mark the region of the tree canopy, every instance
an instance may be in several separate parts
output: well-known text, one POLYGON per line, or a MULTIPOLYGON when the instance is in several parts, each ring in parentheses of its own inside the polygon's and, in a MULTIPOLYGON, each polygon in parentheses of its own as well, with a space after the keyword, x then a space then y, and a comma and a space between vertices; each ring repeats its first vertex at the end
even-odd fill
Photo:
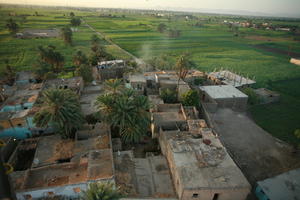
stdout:
POLYGON ((19 25, 11 18, 9 19, 8 19, 6 23, 6 27, 10 32, 11 33, 13 34, 17 32, 19 28, 19 25))
POLYGON ((75 66, 79 66, 83 64, 87 64, 88 60, 86 56, 83 52, 79 50, 80 51, 77 51, 75 55, 73 57, 73 62, 75 66))
POLYGON ((74 17, 70 20, 70 24, 73 26, 80 26, 81 23, 81 19, 77 17, 74 17))
POLYGON ((65 44, 73 45, 72 44, 72 36, 73 34, 71 28, 67 26, 66 26, 61 29, 61 34, 63 41, 64 39, 65 44))
POLYGON ((73 138, 75 131, 79 129, 84 122, 84 118, 81 109, 78 96, 72 91, 68 89, 60 89, 52 88, 43 92, 39 111, 35 113, 33 121, 39 127, 46 127, 51 126, 64 138, 73 138))
POLYGON ((114 187, 115 186, 111 183, 92 183, 90 184, 89 184, 88 188, 85 192, 84 190, 81 197, 82 200, 117 200, 121 198, 122 196, 122 195, 119 189, 114 187))
POLYGON ((157 28, 157 30, 161 33, 165 32, 165 31, 167 27, 164 23, 160 23, 157 28))
POLYGON ((75 70, 76 75, 81 76, 83 79, 85 83, 89 83, 93 81, 93 78, 92 69, 89 65, 85 64, 81 64, 78 68, 77 66, 76 72, 75 70))
POLYGON ((99 111, 103 114, 105 121, 115 128, 119 130, 119 134, 124 142, 131 142, 129 143, 139 142, 143 135, 145 135, 148 127, 150 122, 150 116, 148 111, 150 107, 149 101, 146 97, 142 95, 138 95, 135 91, 128 89, 116 90, 117 80, 113 84, 114 86, 111 93, 107 93, 98 97, 96 101, 99 111))
POLYGON ((49 46, 45 48, 41 46, 38 47, 38 49, 41 62, 42 61, 51 65, 51 69, 54 73, 58 73, 62 71, 64 63, 64 58, 62 54, 60 52, 56 51, 54 46, 49 46))

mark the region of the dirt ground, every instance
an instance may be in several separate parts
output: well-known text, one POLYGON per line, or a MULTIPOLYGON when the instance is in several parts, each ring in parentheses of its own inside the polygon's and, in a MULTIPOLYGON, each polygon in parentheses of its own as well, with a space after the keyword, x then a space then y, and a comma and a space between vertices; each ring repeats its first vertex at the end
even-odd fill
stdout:
POLYGON ((210 115, 212 120, 213 125, 222 142, 234 160, 239 166, 250 183, 254 186, 256 182, 279 174, 292 169, 300 167, 300 156, 293 153, 293 148, 281 141, 273 137, 257 125, 244 113, 235 112, 230 109, 220 109, 215 113, 210 115))
POLYGON ((296 52, 286 51, 288 50, 283 50, 276 48, 269 47, 264 45, 254 45, 254 47, 259 49, 264 50, 268 52, 275 53, 283 55, 288 55, 292 57, 300 57, 300 53, 296 52))
POLYGON ((286 41, 290 41, 293 39, 285 38, 278 38, 265 36, 261 36, 255 35, 256 36, 252 35, 254 36, 247 36, 244 38, 252 40, 265 41, 280 41, 278 42, 286 41))

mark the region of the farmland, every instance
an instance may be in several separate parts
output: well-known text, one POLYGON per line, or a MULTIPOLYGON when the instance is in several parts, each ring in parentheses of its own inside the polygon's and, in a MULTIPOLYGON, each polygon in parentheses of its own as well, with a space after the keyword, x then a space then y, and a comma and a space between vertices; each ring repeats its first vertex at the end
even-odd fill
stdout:
MULTIPOLYGON (((4 69, 4 59, 9 59, 10 64, 18 70, 27 70, 31 68, 37 57, 37 46, 53 44, 65 57, 65 67, 70 67, 72 63, 72 57, 78 49, 89 54, 90 38, 93 33, 89 28, 82 24, 74 34, 74 46, 66 46, 60 38, 26 39, 17 39, 12 37, 5 28, 6 19, 13 18, 20 24, 21 30, 27 28, 55 28, 59 29, 70 22, 69 14, 72 10, 76 15, 81 17, 90 25, 98 31, 103 33, 119 46, 138 57, 147 61, 155 57, 165 56, 172 67, 179 55, 185 52, 190 53, 193 60, 199 70, 210 71, 223 68, 231 70, 253 78, 257 81, 256 87, 267 87, 281 93, 281 102, 272 104, 253 106, 249 110, 254 120, 262 127, 275 136, 285 141, 296 144, 300 142, 293 135, 294 130, 300 128, 300 67, 289 63, 290 57, 286 54, 269 51, 257 47, 257 45, 296 53, 300 53, 300 42, 294 40, 292 35, 288 32, 268 30, 259 30, 251 28, 240 28, 238 38, 222 21, 227 20, 244 20, 227 16, 194 14, 195 18, 187 19, 183 13, 173 13, 169 16, 158 17, 149 12, 101 11, 78 10, 35 8, 12 8, 2 7, 0 13, 1 17, 0 24, 0 68, 4 69), (181 30, 180 36, 176 38, 170 38, 167 33, 161 33, 157 31, 157 26, 162 22, 169 28, 181 30), (25 21, 19 16, 23 14, 28 15, 25 21), (15 12, 17 16, 8 16, 10 12, 15 12), (202 26, 194 26, 199 20, 202 26), (33 16, 36 11, 41 16, 33 16)), ((128 59, 122 52, 110 45, 106 45, 106 49, 115 56, 119 58, 128 59)), ((279 24, 284 24, 300 26, 300 20, 283 21, 268 19, 268 23, 279 24)))

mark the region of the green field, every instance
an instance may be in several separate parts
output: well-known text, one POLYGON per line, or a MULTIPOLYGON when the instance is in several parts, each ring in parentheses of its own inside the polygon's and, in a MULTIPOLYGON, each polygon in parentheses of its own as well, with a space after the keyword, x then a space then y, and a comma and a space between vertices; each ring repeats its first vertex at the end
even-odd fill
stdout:
MULTIPOLYGON (((255 121, 261 126, 272 134, 281 139, 295 144, 300 142, 293 135, 294 130, 300 127, 300 67, 289 63, 289 56, 270 52, 255 47, 255 45, 262 45, 286 51, 300 52, 300 42, 294 41, 291 33, 269 30, 260 30, 249 28, 239 28, 239 37, 235 37, 226 25, 222 24, 223 20, 239 20, 224 16, 213 16, 194 14, 197 18, 186 20, 185 16, 173 13, 171 17, 157 17, 149 13, 136 13, 121 12, 109 13, 117 17, 99 16, 109 12, 73 11, 77 16, 81 16, 90 25, 98 31, 103 33, 122 48, 139 57, 147 60, 157 56, 165 55, 171 63, 175 63, 177 56, 185 52, 189 52, 198 69, 206 71, 217 69, 228 69, 242 74, 251 78, 255 77, 257 83, 254 87, 267 87, 281 93, 281 99, 279 103, 251 107, 250 111, 255 121), (167 34, 157 32, 158 23, 165 23, 168 28, 175 28, 181 31, 181 36, 177 38, 169 38, 167 34), (201 27, 192 26, 198 21, 202 23, 201 27)), ((66 46, 60 38, 44 39, 18 39, 12 38, 4 27, 5 21, 9 18, 8 13, 13 12, 17 14, 33 14, 37 11, 44 16, 28 16, 25 23, 21 24, 21 28, 59 28, 69 23, 68 15, 72 10, 33 8, 8 8, 2 7, 0 13, 1 17, 0 22, 0 50, 1 68, 4 68, 4 59, 9 58, 11 64, 19 70, 30 69, 37 56, 37 46, 52 44, 66 57, 66 67, 72 66, 72 56, 78 48, 89 54, 89 39, 93 33, 84 24, 79 27, 79 31, 74 33, 74 46, 66 46)), ((107 44, 106 49, 117 57, 126 59, 129 58, 113 46, 107 44)), ((287 24, 300 26, 300 21, 279 21, 272 18, 267 21, 276 24, 287 24)), ((20 22, 21 17, 11 17, 20 22)))

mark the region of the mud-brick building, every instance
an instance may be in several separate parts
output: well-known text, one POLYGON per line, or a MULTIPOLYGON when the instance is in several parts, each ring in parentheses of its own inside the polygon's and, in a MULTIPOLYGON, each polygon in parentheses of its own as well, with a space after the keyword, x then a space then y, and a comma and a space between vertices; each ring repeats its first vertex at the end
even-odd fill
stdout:
POLYGON ((114 168, 110 134, 109 129, 105 126, 100 125, 101 129, 91 130, 92 127, 87 126, 85 130, 81 130, 76 140, 62 140, 59 135, 48 136, 24 140, 19 144, 9 160, 9 162, 14 168, 14 172, 10 173, 11 185, 18 200, 25 200, 49 197, 59 197, 78 198, 82 190, 86 190, 89 183, 94 182, 115 182, 114 173, 114 168))
POLYGON ((65 78, 67 79, 62 78, 46 80, 43 86, 43 90, 51 88, 64 89, 69 89, 75 92, 76 94, 81 95, 81 93, 84 87, 84 83, 82 77, 73 77, 71 78, 65 78))
POLYGON ((173 182, 179 200, 191 200, 195 199, 204 200, 245 200, 251 189, 250 185, 239 168, 235 164, 217 137, 212 133, 211 129, 207 128, 204 120, 187 120, 188 130, 166 130, 160 129, 159 140, 163 155, 166 157, 170 168, 173 182))
POLYGON ((123 75, 125 71, 125 61, 121 60, 110 60, 112 61, 107 61, 99 62, 97 66, 96 65, 97 76, 95 76, 96 80, 100 81, 104 81, 110 79, 118 79, 123 78, 123 75))
POLYGON ((40 91, 42 87, 42 84, 24 84, 26 85, 17 86, 10 97, 8 97, 2 105, 0 109, 0 126, 2 127, 2 131, 0 133, 0 138, 11 137, 19 139, 23 139, 29 136, 31 136, 34 131, 38 132, 41 129, 36 128, 33 122, 33 118, 34 110, 33 106, 37 99, 39 95, 40 91))

